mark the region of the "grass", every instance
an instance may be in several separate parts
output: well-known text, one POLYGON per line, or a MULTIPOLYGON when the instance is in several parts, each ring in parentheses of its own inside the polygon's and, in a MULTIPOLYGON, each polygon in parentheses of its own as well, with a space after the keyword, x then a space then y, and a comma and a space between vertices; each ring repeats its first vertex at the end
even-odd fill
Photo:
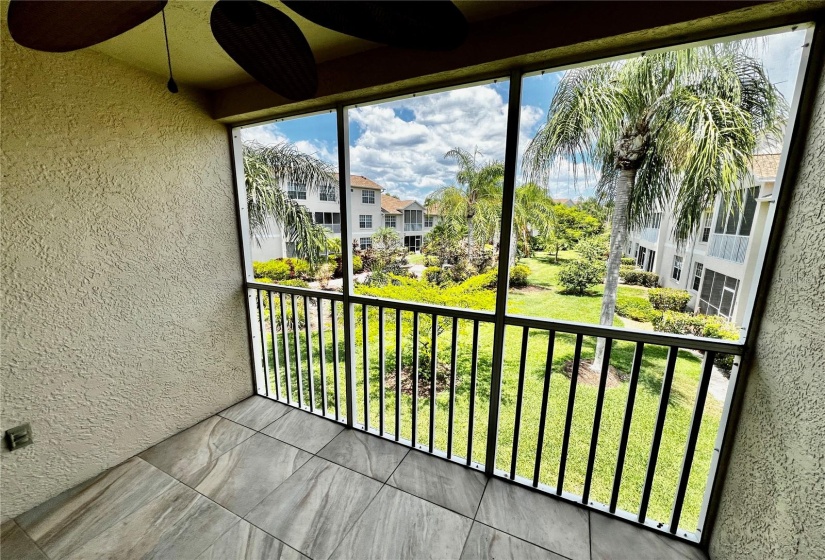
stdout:
MULTIPOLYGON (((665 523, 669 519, 699 378, 701 356, 682 350, 678 357, 647 517, 665 523)), ((479 332, 479 353, 472 442, 468 435, 470 425, 472 325, 464 320, 458 322, 459 333, 457 350, 452 452, 466 458, 470 441, 472 461, 484 464, 488 419, 493 325, 481 324, 479 332)), ((647 345, 644 352, 619 497, 618 508, 633 512, 638 510, 659 401, 659 394, 667 356, 667 348, 647 345)), ((591 296, 562 295, 555 281, 559 265, 539 254, 538 258, 522 260, 532 269, 529 289, 510 292, 510 312, 597 324, 600 310, 600 288, 594 288, 591 296)), ((528 337, 519 440, 515 456, 516 474, 533 480, 548 343, 547 332, 531 330, 528 337)), ((561 372, 564 363, 573 359, 575 336, 560 334, 556 335, 539 479, 542 484, 556 487, 570 382, 561 372)), ((606 390, 596 452, 590 500, 609 503, 629 386, 627 382, 606 390)), ((513 456, 522 328, 506 328, 496 468, 509 472, 513 456)), ((579 383, 576 391, 563 490, 576 494, 582 494, 592 433, 597 387, 579 383)), ((696 528, 722 405, 710 397, 706 404, 680 525, 689 532, 696 528)), ((378 428, 380 419, 380 379, 377 310, 370 309, 367 338, 369 425, 378 428)), ((359 311, 356 315, 356 422, 364 424, 364 343, 359 311)), ((450 396, 447 390, 436 392, 434 447, 447 451, 450 396)), ((389 384, 395 379, 395 312, 389 311, 385 318, 385 379, 389 384)), ((327 306, 325 325, 324 366, 329 411, 334 412, 334 394, 331 325, 327 306)), ((417 443, 428 446, 430 403, 429 394, 417 398, 417 443)), ((635 344, 617 341, 612 349, 611 364, 624 373, 630 370, 635 344)), ((338 314, 340 414, 345 415, 346 386, 344 382, 342 310, 339 303, 338 314)), ((413 396, 401 393, 401 437, 412 439, 413 396)), ((316 407, 321 405, 320 343, 313 328, 312 343, 316 407)), ((442 371, 449 369, 451 330, 449 326, 439 338, 438 359, 442 371)), ((395 392, 385 391, 385 431, 395 433, 395 392)), ((409 357, 411 350, 410 323, 402 321, 402 355, 409 357)), ((582 355, 586 360, 594 354, 595 338, 584 337, 582 355)), ((283 340, 278 333, 278 353, 281 366, 281 387, 285 391, 283 340)), ((294 341, 288 332, 287 339, 293 362, 292 376, 295 380, 294 341)), ((306 356, 305 329, 298 334, 302 357, 306 356)), ((304 399, 308 399, 308 380, 304 363, 304 399)), ((622 286, 620 290, 639 293, 646 289, 622 286)), ((420 330, 419 341, 428 341, 431 333, 420 330)), ((293 398, 297 398, 297 389, 293 383, 293 398)), ((618 317, 614 324, 623 326, 618 317)))

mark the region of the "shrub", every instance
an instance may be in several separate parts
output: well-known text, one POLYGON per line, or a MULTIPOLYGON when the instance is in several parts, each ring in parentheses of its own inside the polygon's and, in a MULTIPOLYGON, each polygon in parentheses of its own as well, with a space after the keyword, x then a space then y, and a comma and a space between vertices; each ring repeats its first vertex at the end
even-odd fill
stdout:
POLYGON ((358 255, 352 255, 352 263, 353 273, 357 274, 364 270, 364 266, 362 258, 358 255))
POLYGON ((636 264, 636 260, 632 257, 622 257, 621 259, 621 263, 619 263, 623 266, 634 266, 634 268, 636 264))
POLYGON ((648 291, 648 298, 653 308, 662 311, 669 311, 684 312, 691 297, 690 292, 683 290, 668 288, 655 288, 648 291))
POLYGON ((277 282, 278 285, 295 287, 302 288, 309 288, 309 284, 305 280, 299 279, 289 279, 277 282))
POLYGON ((422 278, 426 281, 432 284, 439 285, 443 285, 446 276, 445 272, 441 267, 435 266, 431 266, 426 268, 423 272, 422 278))
POLYGON ((596 235, 581 240, 575 245, 574 250, 578 252, 584 260, 606 260, 609 254, 609 239, 607 235, 596 235))
POLYGON ((620 265, 619 270, 619 278, 626 281, 626 277, 627 273, 637 270, 635 266, 632 266, 620 265))
MULTIPOLYGON (((654 330, 662 332, 728 340, 739 340, 739 330, 735 325, 718 316, 696 315, 671 311, 667 311, 653 321, 654 330)), ((717 354, 714 364, 718 367, 726 371, 732 368, 734 356, 725 354, 717 354)))
POLYGON ((558 274, 559 283, 563 286, 565 292, 582 294, 590 287, 603 281, 605 272, 603 263, 583 260, 576 260, 562 267, 558 274))
POLYGON ((333 275, 333 267, 330 263, 325 263, 319 267, 316 277, 318 281, 321 288, 326 290, 333 275))
POLYGON ((257 261, 253 262, 253 271, 255 278, 267 278, 271 280, 278 280, 288 278, 290 269, 287 263, 282 259, 274 259, 267 261, 257 261))
POLYGON ((660 315, 646 298, 638 296, 618 296, 616 304, 616 311, 618 315, 637 321, 644 322, 650 322, 659 317, 660 315))
POLYGON ((632 271, 626 271, 624 279, 626 284, 633 285, 638 285, 648 287, 658 287, 659 278, 658 274, 653 273, 640 270, 634 270, 632 271))
POLYGON ((527 280, 532 271, 527 265, 515 265, 510 269, 509 276, 509 283, 510 287, 523 287, 529 284, 527 280))

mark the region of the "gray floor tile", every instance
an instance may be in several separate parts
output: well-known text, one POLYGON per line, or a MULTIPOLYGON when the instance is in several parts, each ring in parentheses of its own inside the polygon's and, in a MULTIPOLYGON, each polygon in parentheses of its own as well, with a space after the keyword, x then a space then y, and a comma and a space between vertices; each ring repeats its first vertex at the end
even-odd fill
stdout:
POLYGON ((523 560, 563 560, 565 558, 525 541, 477 522, 472 527, 460 560, 491 560, 514 559, 523 560))
POLYGON ((17 522, 45 553, 53 558, 61 558, 151 501, 178 483, 171 477, 139 458, 133 458, 17 517, 17 522))
POLYGON ((476 519, 483 523, 549 550, 575 560, 586 560, 590 558, 588 511, 584 509, 515 485, 491 478, 484 494, 476 519))
POLYGON ((311 454, 262 434, 255 435, 222 455, 215 461, 180 480, 240 516, 244 516, 268 494, 311 458, 311 454))
POLYGON ((415 451, 410 451, 386 483, 471 518, 475 516, 487 480, 484 474, 450 462, 415 451))
POLYGON ((13 520, 9 520, 0 525, 0 552, 4 558, 19 560, 48 560, 48 558, 13 520))
POLYGON ((344 426, 300 410, 295 410, 276 421, 261 431, 263 433, 314 454, 318 452, 343 430, 344 426))
POLYGON ((186 486, 178 483, 173 488, 66 556, 66 560, 116 559, 121 560, 152 558, 183 560, 196 558, 235 524, 239 522, 239 518, 186 486))
POLYGON ((317 456, 322 457, 380 481, 384 483, 403 459, 409 450, 405 447, 372 435, 353 429, 348 429, 343 431, 319 452, 317 456))
POLYGON ((242 520, 225 533, 198 558, 198 560, 309 560, 305 556, 245 521, 242 520))
POLYGON ((458 559, 472 523, 470 519, 389 486, 384 486, 353 528, 332 555, 334 560, 405 559, 458 559))
POLYGON ((315 456, 283 483, 245 517, 248 521, 306 555, 316 560, 326 560, 380 489, 382 484, 372 479, 315 456))
POLYGON ((219 415, 254 430, 259 431, 269 424, 293 410, 293 408, 264 397, 257 396, 253 396, 219 413, 219 415))
POLYGON ((223 454, 255 434, 252 430, 218 416, 214 416, 160 443, 140 454, 140 457, 167 473, 179 479, 193 473, 214 461, 223 454))
POLYGON ((707 556, 699 548, 653 532, 637 528, 627 523, 620 521, 595 513, 590 514, 592 556, 593 560, 621 560, 625 559, 630 560, 666 560, 706 560, 707 556))

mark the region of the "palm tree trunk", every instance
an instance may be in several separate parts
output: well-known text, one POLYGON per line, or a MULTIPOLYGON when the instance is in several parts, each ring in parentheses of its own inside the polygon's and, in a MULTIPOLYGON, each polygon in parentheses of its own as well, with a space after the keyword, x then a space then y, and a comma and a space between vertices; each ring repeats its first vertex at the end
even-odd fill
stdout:
MULTIPOLYGON (((621 259, 628 232, 628 225, 630 194, 635 183, 636 169, 621 169, 617 180, 611 229, 609 258, 607 262, 605 284, 600 319, 600 324, 604 326, 611 326, 614 319, 621 259)), ((605 350, 605 339, 599 338, 597 342, 595 355, 592 368, 597 371, 601 369, 605 350)))
POLYGON ((467 237, 468 245, 468 251, 472 250, 473 241, 472 243, 473 235, 473 216, 467 216, 467 225, 468 233, 467 237))

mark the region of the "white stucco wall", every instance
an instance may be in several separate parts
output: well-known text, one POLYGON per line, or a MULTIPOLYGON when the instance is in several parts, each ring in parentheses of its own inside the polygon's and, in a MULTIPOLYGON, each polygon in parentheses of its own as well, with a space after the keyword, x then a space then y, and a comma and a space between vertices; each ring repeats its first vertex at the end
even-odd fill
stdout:
POLYGON ((252 393, 227 131, 208 116, 206 99, 186 90, 175 96, 166 91, 164 77, 147 74, 90 51, 67 54, 36 53, 13 44, 3 20, 2 24, 2 430, 27 421, 32 424, 35 444, 11 453, 2 449, 2 518, 13 516, 131 456, 252 393))
POLYGON ((820 79, 815 109, 789 211, 759 333, 755 346, 755 362, 749 372, 743 407, 716 524, 710 540, 711 558, 825 558, 825 354, 825 178, 825 80, 820 79))

